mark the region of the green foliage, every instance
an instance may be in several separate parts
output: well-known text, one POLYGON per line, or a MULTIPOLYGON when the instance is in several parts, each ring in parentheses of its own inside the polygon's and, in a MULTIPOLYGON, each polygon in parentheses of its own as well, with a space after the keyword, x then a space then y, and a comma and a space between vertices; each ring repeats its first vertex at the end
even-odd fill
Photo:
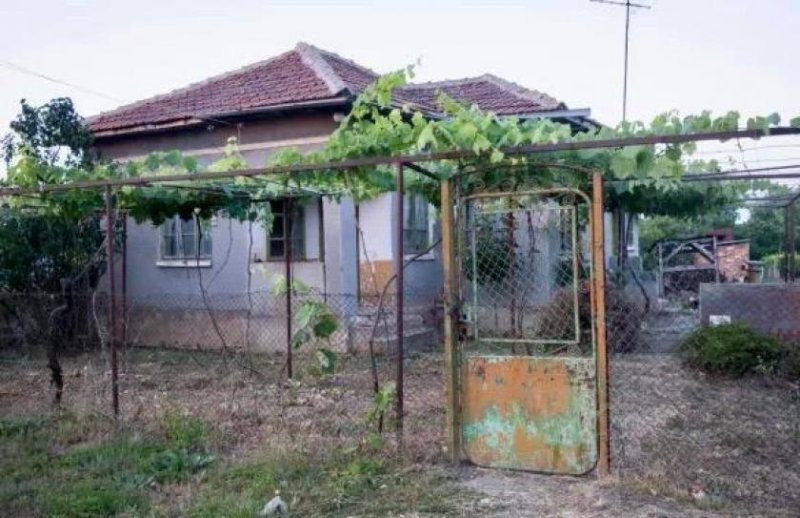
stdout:
POLYGON ((374 396, 373 403, 367 415, 367 422, 369 426, 374 426, 380 428, 385 417, 390 410, 396 399, 396 386, 393 381, 389 381, 382 386, 374 396))
MULTIPOLYGON (((392 92, 411 78, 413 67, 381 77, 354 101, 354 105, 323 149, 305 153, 290 148, 271 157, 269 165, 307 165, 363 157, 457 150, 471 152, 465 159, 427 164, 437 176, 445 178, 459 171, 492 165, 490 170, 464 178, 465 192, 477 187, 560 184, 588 189, 586 176, 553 169, 553 163, 601 169, 607 180, 627 180, 608 183, 606 204, 610 208, 621 207, 633 212, 687 216, 713 211, 731 199, 731 190, 721 185, 699 188, 678 182, 682 175, 693 171, 714 171, 720 167, 714 162, 688 161, 696 146, 692 143, 657 146, 638 146, 539 154, 522 157, 506 156, 503 151, 506 146, 588 141, 598 139, 652 135, 673 135, 737 129, 740 115, 733 111, 715 118, 709 112, 683 117, 672 111, 658 116, 648 125, 638 122, 625 122, 614 128, 605 127, 575 133, 570 126, 547 119, 521 119, 484 112, 475 106, 463 106, 442 94, 437 101, 443 117, 430 119, 410 105, 401 105, 392 92)), ((205 217, 220 212, 239 220, 269 219, 263 203, 255 204, 250 200, 312 192, 333 196, 348 196, 360 201, 394 189, 394 169, 386 167, 366 167, 348 171, 311 170, 289 175, 274 175, 268 179, 241 178, 234 181, 208 181, 120 188, 119 205, 129 211, 138 222, 149 218, 156 223, 177 214, 187 219, 193 212, 205 217)), ((89 179, 124 178, 180 173, 201 173, 195 162, 174 152, 156 154, 143 161, 123 166, 101 165, 93 168, 61 167, 16 149, 15 164, 9 169, 8 184, 27 188, 89 179)), ((85 190, 40 196, 43 200, 65 215, 86 215, 102 206, 101 193, 85 190)), ((438 203, 437 182, 408 172, 406 189, 424 194, 432 203, 438 203)), ((224 158, 210 167, 210 171, 233 171, 246 166, 234 142, 230 142, 224 158)), ((775 114, 748 120, 746 125, 766 132, 781 120, 775 114)))
MULTIPOLYGON (((296 349, 310 343, 316 346, 315 352, 320 372, 324 374, 334 373, 337 360, 336 352, 319 344, 327 343, 338 328, 338 317, 325 302, 313 299, 310 288, 301 281, 293 279, 291 283, 292 296, 299 296, 299 303, 294 314, 294 323, 292 341, 292 346, 296 349)), ((277 295, 285 295, 290 288, 285 278, 278 275, 273 281, 273 293, 277 295)))
POLYGON ((63 279, 71 279, 85 270, 86 266, 97 259, 104 238, 98 217, 91 217, 76 221, 58 214, 18 209, 0 209, 0 292, 31 293, 61 293, 63 279))
POLYGON ((332 450, 323 452, 273 452, 267 456, 251 460, 247 464, 227 466, 212 474, 200 490, 199 499, 187 514, 197 518, 252 518, 277 491, 286 503, 292 516, 395 516, 401 514, 441 515, 457 511, 458 493, 446 485, 447 481, 440 472, 429 467, 424 470, 404 470, 380 457, 368 456, 361 452, 332 450))
POLYGON ((210 428, 196 419, 166 416, 165 421, 166 434, 162 437, 126 429, 116 429, 113 423, 88 416, 66 414, 56 418, 38 418, 19 420, 0 419, 0 470, 4 475, 0 484, 0 506, 8 515, 31 516, 107 516, 125 514, 146 515, 149 507, 149 491, 162 484, 186 481, 212 465, 214 458, 208 453, 207 432, 210 428))
MULTIPOLYGON (((764 264, 765 272, 769 277, 776 278, 782 278, 785 274, 787 268, 786 253, 775 253, 777 254, 772 254, 761 257, 760 259, 764 264)), ((796 258, 795 265, 795 278, 800 277, 800 262, 796 258)))
POLYGON ((747 373, 762 372, 778 372, 781 359, 787 356, 786 348, 795 346, 787 346, 777 339, 754 330, 742 324, 727 324, 718 326, 702 327, 685 338, 681 344, 681 350, 687 364, 711 373, 739 377, 747 373))
POLYGON ((211 426, 206 422, 196 417, 184 415, 173 411, 168 411, 163 418, 163 424, 167 440, 179 448, 189 451, 200 451, 206 448, 211 438, 212 434, 211 426))
POLYGON ((93 139, 82 117, 76 113, 71 98, 55 98, 39 107, 31 106, 24 98, 20 101, 21 111, 10 124, 11 131, 0 140, 0 144, 6 164, 10 165, 15 156, 23 154, 49 165, 65 164, 70 165, 90 166, 93 158, 91 148, 93 139))

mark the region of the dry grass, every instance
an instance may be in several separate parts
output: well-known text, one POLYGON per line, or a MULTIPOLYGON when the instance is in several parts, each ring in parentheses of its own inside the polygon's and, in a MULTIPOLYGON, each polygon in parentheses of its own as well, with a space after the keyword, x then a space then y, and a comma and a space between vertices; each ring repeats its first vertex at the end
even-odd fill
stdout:
MULTIPOLYGON (((299 382, 286 383, 282 356, 259 355, 243 366, 243 359, 212 353, 136 348, 123 355, 121 376, 122 428, 137 437, 149 437, 164 448, 174 447, 164 432, 165 415, 189 416, 213 428, 205 443, 216 459, 213 468, 146 490, 149 509, 157 514, 213 516, 223 506, 226 515, 252 516, 252 507, 278 489, 296 499, 295 508, 314 516, 314 509, 326 509, 331 514, 378 515, 419 512, 514 517, 524 508, 539 515, 590 516, 660 513, 667 516, 744 511, 764 515, 790 515, 800 507, 799 404, 790 387, 756 378, 740 381, 709 379, 683 368, 672 355, 619 355, 612 360, 613 463, 622 479, 613 483, 447 467, 443 461, 444 425, 443 362, 438 354, 422 354, 406 362, 406 414, 403 455, 398 458, 394 431, 385 432, 386 443, 376 445, 365 417, 372 404, 372 382, 367 358, 342 357, 335 376, 312 376, 313 357, 301 356, 295 366, 299 382), (701 489, 707 496, 696 500, 689 493, 701 489)), ((104 355, 86 354, 65 360, 66 386, 63 404, 81 425, 70 424, 45 437, 48 452, 113 441, 119 432, 109 418, 109 373, 104 355)), ((50 389, 44 360, 30 359, 0 361, 0 421, 46 420, 50 414, 50 389)), ((382 383, 394 378, 394 363, 384 358, 379 368, 382 383)), ((391 429, 391 414, 385 424, 391 429)))
POLYGON ((711 508, 747 510, 757 513, 793 515, 800 506, 800 399, 796 388, 787 383, 758 376, 735 380, 708 376, 683 366, 676 355, 620 355, 611 361, 611 395, 613 446, 612 458, 616 468, 628 486, 678 496, 702 495, 697 499, 702 506, 711 508))

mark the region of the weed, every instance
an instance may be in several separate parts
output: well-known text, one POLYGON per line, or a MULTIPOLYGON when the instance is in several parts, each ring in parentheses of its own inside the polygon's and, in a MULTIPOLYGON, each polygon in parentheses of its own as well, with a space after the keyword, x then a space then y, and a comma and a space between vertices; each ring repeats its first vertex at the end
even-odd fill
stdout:
POLYGON ((728 324, 718 326, 702 327, 685 338, 681 344, 681 351, 687 363, 692 366, 713 373, 738 377, 748 373, 758 372, 775 373, 778 367, 779 361, 787 346, 777 339, 761 333, 741 324, 728 324))
POLYGON ((9 516, 45 515, 62 516, 106 516, 124 513, 142 514, 149 508, 148 490, 155 485, 185 481, 211 465, 215 458, 205 450, 210 427, 202 421, 182 417, 165 419, 166 438, 146 434, 127 428, 115 431, 112 424, 99 418, 66 414, 56 418, 0 419, 0 434, 4 439, 0 448, 0 468, 4 474, 0 487, 0 508, 9 516))
POLYGON ((214 474, 203 488, 203 494, 191 512, 194 517, 252 517, 278 490, 294 516, 385 515, 407 512, 440 513, 455 513, 457 494, 447 488, 441 475, 429 468, 424 472, 400 471, 399 467, 376 456, 371 457, 351 452, 328 452, 317 456, 295 453, 268 456, 247 465, 233 465, 214 474))

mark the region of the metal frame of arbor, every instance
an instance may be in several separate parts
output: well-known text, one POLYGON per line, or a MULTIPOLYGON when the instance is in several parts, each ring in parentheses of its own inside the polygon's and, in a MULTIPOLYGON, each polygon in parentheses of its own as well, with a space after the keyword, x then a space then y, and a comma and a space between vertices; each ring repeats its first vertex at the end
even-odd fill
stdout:
MULTIPOLYGON (((118 326, 113 260, 114 224, 114 189, 119 187, 260 177, 317 171, 345 171, 368 167, 390 166, 396 168, 396 191, 399 199, 396 205, 396 250, 403 250, 403 170, 407 168, 440 183, 442 213, 442 251, 445 274, 445 313, 446 317, 444 350, 448 379, 448 446, 452 460, 459 460, 459 432, 456 426, 459 421, 460 408, 457 401, 454 370, 458 368, 455 299, 451 277, 454 273, 453 195, 451 181, 440 178, 419 164, 441 161, 474 159, 476 155, 467 149, 406 155, 365 157, 317 164, 266 167, 232 171, 195 174, 178 174, 147 177, 124 178, 45 185, 30 188, 0 187, 0 198, 93 189, 104 190, 108 221, 106 238, 109 257, 109 312, 111 331, 112 402, 115 415, 119 414, 117 351, 123 330, 118 326)), ((766 130, 754 129, 687 134, 655 135, 517 146, 500 149, 507 156, 517 157, 528 155, 594 149, 740 139, 754 139, 772 136, 800 135, 800 128, 778 127, 766 130)), ((595 263, 600 290, 593 306, 597 323, 598 343, 597 352, 598 412, 600 428, 598 474, 604 476, 609 473, 608 392, 607 350, 605 344, 603 290, 605 271, 604 259, 595 263)), ((397 389, 396 410, 398 435, 402 439, 403 403, 403 270, 405 266, 402 253, 396 253, 394 259, 394 273, 396 280, 396 336, 398 347, 396 362, 397 389)), ((712 173, 708 175, 693 175, 690 181, 742 178, 755 179, 748 170, 731 173, 712 173)), ((603 182, 600 172, 583 168, 591 173, 595 201, 601 200, 603 182)), ((595 231, 602 232, 602 202, 593 204, 595 231)), ((794 222, 794 205, 799 195, 787 207, 787 230, 789 218, 794 222)), ((593 252, 604 258, 602 238, 593 252)), ((287 336, 287 354, 291 357, 291 327, 287 336)), ((291 290, 287 288, 287 308, 291 303, 291 290)), ((790 176, 771 174, 770 178, 790 176)), ((795 173, 800 178, 800 166, 795 173)), ((572 167, 562 163, 561 167, 572 167)), ((759 170, 752 170, 754 176, 759 170)))

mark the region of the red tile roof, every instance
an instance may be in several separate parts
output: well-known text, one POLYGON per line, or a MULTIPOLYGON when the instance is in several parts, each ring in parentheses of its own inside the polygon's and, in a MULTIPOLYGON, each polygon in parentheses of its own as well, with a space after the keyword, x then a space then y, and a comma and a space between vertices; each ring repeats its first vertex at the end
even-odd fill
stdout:
MULTIPOLYGON (((361 92, 378 77, 377 73, 342 57, 300 42, 294 49, 272 58, 176 90, 91 117, 88 121, 89 129, 98 136, 203 123, 207 119, 255 112, 261 110, 318 104, 345 104, 361 92)), ((407 85, 395 93, 398 103, 409 103, 430 114, 438 113, 436 99, 440 91, 465 104, 476 104, 482 109, 504 115, 517 115, 564 109, 566 105, 545 94, 530 90, 491 75, 484 75, 476 78, 407 85)))

